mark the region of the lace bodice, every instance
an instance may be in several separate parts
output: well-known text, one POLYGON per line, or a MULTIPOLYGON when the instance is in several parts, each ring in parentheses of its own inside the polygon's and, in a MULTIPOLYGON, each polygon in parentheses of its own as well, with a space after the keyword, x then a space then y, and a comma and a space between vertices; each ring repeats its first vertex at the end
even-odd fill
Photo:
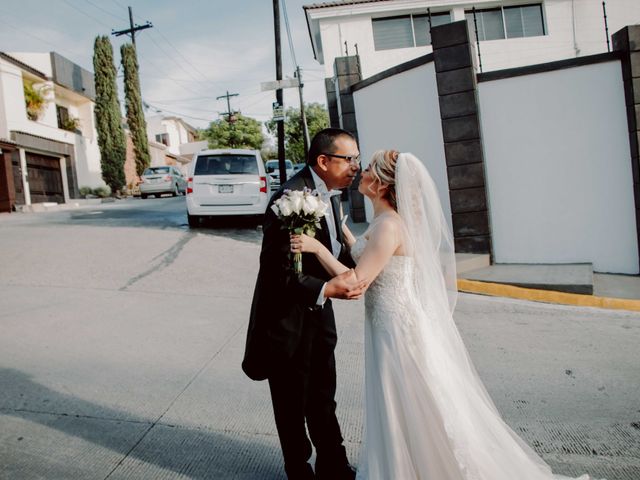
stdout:
MULTIPOLYGON (((381 272, 371 284, 365 294, 365 302, 366 316, 374 327, 387 327, 386 323, 392 319, 401 320, 404 326, 411 326, 413 316, 407 307, 412 301, 414 264, 413 258, 405 256, 392 256, 381 272)), ((359 237, 351 248, 352 257, 357 263, 366 249, 367 238, 363 235, 359 237)))

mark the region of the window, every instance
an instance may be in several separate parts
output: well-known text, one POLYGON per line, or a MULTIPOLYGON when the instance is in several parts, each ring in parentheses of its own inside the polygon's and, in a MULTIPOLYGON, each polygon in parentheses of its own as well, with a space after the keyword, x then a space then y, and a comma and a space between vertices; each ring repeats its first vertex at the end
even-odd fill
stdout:
MULTIPOLYGON (((375 51, 402 48, 408 48, 418 46, 426 46, 431 44, 429 20, 429 14, 422 14, 418 15, 410 15, 394 17, 372 19, 375 51)), ((450 14, 447 12, 431 14, 431 26, 441 25, 450 22, 450 14)))
POLYGON ((67 108, 59 105, 56 105, 57 122, 58 128, 63 129, 67 129, 65 128, 69 120, 69 113, 67 108))
POLYGON ((400 17, 380 19, 373 19, 374 46, 376 50, 381 50, 401 48, 414 47, 414 42, 410 15, 404 17, 400 17))
MULTIPOLYGON (((545 35, 543 16, 541 4, 535 4, 522 6, 504 7, 490 9, 476 10, 477 32, 478 41, 537 36, 545 35)), ((472 31, 475 30, 473 11, 465 11, 466 17, 472 31)))
POLYGON ((540 36, 545 34, 541 5, 530 5, 518 7, 505 7, 504 10, 506 29, 508 38, 526 37, 535 36, 540 36))
POLYGON ((169 138, 167 133, 162 133, 164 134, 156 134, 155 136, 156 142, 164 144, 165 146, 169 146, 169 138))
POLYGON ((143 175, 150 175, 169 174, 170 172, 170 167, 162 166, 160 167, 151 167, 146 169, 143 173, 143 175))
MULTIPOLYGON (((479 41, 502 39, 506 38, 503 24, 502 9, 497 7, 496 9, 476 10, 475 14, 477 23, 477 36, 479 41)), ((471 27, 472 31, 475 29, 473 12, 466 12, 466 16, 468 23, 471 27)))
POLYGON ((237 174, 258 174, 258 166, 256 157, 249 155, 208 155, 204 156, 198 156, 195 168, 194 175, 214 175, 237 174))
POLYGON ((431 38, 430 27, 434 27, 445 24, 450 23, 450 13, 445 13, 431 14, 431 26, 429 24, 429 15, 413 15, 413 23, 415 38, 415 42, 416 46, 424 46, 431 45, 431 38))

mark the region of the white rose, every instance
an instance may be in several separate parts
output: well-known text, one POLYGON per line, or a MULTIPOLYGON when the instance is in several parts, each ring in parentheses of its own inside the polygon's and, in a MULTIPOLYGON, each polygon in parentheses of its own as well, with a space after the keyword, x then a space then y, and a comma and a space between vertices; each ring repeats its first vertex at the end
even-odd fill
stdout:
POLYGON ((281 200, 278 206, 279 206, 280 211, 281 215, 286 216, 284 217, 290 216, 293 212, 293 211, 291 207, 290 201, 289 201, 285 199, 281 199, 281 200))
POLYGON ((304 201, 304 195, 302 191, 292 191, 289 195, 290 206, 293 212, 298 213, 302 212, 304 201))
POLYGON ((318 207, 318 201, 319 201, 316 196, 310 195, 306 195, 305 198, 304 202, 303 209, 306 214, 313 214, 317 211, 318 207))

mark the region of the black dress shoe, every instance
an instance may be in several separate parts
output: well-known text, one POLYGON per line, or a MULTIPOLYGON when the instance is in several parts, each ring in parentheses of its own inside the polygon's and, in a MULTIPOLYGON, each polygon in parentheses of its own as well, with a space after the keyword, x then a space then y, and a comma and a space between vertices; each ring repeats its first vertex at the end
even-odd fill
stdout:
POLYGON ((301 468, 295 469, 289 469, 285 468, 287 475, 288 480, 312 480, 317 479, 310 465, 307 464, 301 468))
POLYGON ((356 476, 356 470, 349 465, 344 465, 346 466, 340 468, 329 471, 316 471, 316 480, 355 480, 356 476))

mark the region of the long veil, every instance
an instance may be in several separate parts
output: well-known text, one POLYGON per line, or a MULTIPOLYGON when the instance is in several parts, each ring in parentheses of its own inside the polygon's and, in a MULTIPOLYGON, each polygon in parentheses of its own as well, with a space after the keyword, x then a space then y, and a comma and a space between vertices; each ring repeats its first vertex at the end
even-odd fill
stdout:
MULTIPOLYGON (((432 392, 460 468, 466 479, 499 480, 543 480, 569 478, 552 474, 550 468, 502 419, 475 369, 452 316, 457 300, 455 252, 451 231, 442 209, 436 186, 425 166, 411 153, 400 153, 396 166, 396 186, 398 210, 405 227, 405 249, 408 256, 413 256, 415 265, 412 296, 422 312, 418 324, 418 334, 425 368, 421 374, 432 392)), ((581 480, 590 478, 584 475, 581 480)))

